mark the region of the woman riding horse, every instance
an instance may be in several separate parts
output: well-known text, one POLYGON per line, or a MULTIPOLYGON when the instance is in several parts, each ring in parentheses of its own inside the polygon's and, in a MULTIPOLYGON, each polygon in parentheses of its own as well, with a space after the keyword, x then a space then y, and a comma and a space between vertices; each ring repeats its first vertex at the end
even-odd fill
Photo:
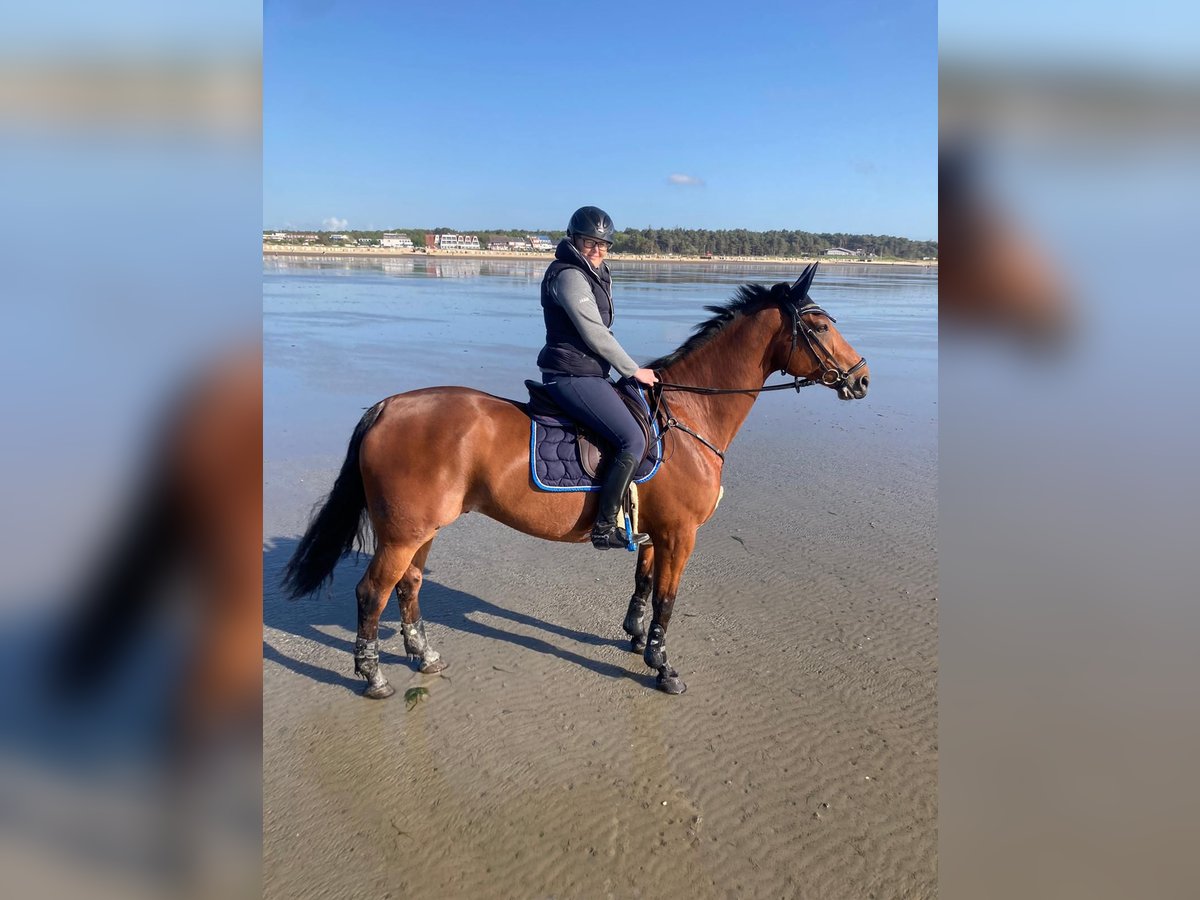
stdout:
POLYGON ((617 341, 611 330, 614 314, 610 273, 605 258, 614 239, 615 227, 607 213, 594 206, 581 207, 571 216, 565 239, 561 241, 541 283, 541 299, 546 329, 546 342, 537 359, 543 382, 556 402, 577 424, 587 427, 607 441, 613 451, 601 489, 597 517, 591 533, 592 545, 600 550, 648 543, 649 536, 641 533, 627 534, 618 522, 621 505, 637 467, 646 452, 645 437, 608 376, 611 369, 648 387, 658 382, 653 370, 639 367, 617 341))

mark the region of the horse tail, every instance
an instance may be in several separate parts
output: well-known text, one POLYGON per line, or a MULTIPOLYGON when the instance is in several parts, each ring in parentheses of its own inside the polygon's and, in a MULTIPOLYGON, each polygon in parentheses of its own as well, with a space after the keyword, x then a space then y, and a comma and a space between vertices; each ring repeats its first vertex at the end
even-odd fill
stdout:
POLYGON ((307 529, 285 569, 281 583, 290 598, 295 599, 311 593, 332 577, 336 563, 356 545, 361 550, 366 543, 368 523, 364 514, 366 507, 366 495, 359 466, 361 442, 385 406, 382 400, 366 411, 351 436, 345 460, 330 493, 315 508, 307 529))

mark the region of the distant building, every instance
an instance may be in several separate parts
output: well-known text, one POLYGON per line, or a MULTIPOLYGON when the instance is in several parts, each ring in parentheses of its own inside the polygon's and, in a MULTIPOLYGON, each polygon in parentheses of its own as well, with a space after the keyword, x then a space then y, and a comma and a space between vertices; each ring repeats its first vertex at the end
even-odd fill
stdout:
POLYGON ((857 255, 856 251, 839 247, 831 248, 825 251, 825 255, 830 256, 852 256, 857 255))
POLYGON ((336 241, 343 242, 349 240, 348 235, 335 233, 329 236, 331 241, 336 241))
POLYGON ((523 238, 514 238, 506 236, 498 236, 489 241, 488 246, 489 250, 494 250, 508 252, 529 252, 532 248, 527 239, 523 238))
POLYGON ((444 234, 437 237, 436 244, 437 248, 443 250, 477 250, 481 249, 480 243, 477 235, 444 234))
POLYGON ((530 246, 528 248, 534 251, 550 251, 555 248, 548 236, 540 235, 528 235, 526 239, 530 246))
POLYGON ((399 249, 413 249, 414 247, 412 240, 407 234, 389 233, 384 233, 380 240, 380 246, 399 249))
POLYGON ((291 232, 283 231, 277 231, 264 236, 264 239, 292 243, 311 243, 317 241, 318 235, 314 233, 291 232))

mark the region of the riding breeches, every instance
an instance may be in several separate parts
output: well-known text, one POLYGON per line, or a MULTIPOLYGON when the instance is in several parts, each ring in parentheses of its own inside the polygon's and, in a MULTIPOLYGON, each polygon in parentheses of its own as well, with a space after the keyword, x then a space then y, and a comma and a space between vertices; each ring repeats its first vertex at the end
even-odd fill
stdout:
POLYGON ((556 373, 543 373, 543 382, 554 399, 573 420, 591 430, 607 442, 617 453, 626 452, 641 460, 646 450, 644 433, 619 395, 616 388, 608 379, 598 376, 574 376, 556 373))

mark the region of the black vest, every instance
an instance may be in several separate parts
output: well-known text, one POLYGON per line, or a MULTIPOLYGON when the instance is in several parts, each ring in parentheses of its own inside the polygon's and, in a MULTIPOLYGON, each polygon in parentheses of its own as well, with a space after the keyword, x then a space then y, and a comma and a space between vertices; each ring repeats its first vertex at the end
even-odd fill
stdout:
POLYGON ((573 375, 594 375, 608 377, 610 365, 590 349, 582 339, 571 320, 550 293, 550 286, 559 273, 568 268, 578 269, 586 276, 605 326, 611 327, 614 312, 611 291, 611 278, 607 265, 602 266, 599 273, 578 253, 569 238, 561 241, 556 249, 555 260, 548 268, 541 284, 541 300, 546 328, 546 342, 537 359, 538 366, 544 370, 573 375))

